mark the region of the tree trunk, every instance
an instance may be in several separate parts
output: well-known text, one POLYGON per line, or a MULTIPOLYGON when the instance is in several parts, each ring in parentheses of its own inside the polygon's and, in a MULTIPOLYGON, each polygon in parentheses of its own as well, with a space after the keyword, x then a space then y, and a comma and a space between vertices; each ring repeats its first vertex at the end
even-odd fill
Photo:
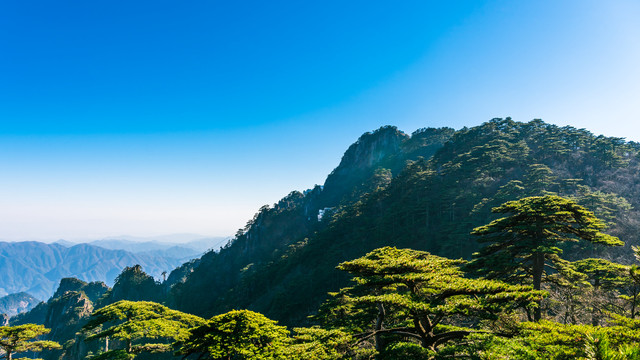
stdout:
MULTIPOLYGON (((544 268, 544 262, 545 258, 543 253, 535 253, 533 261, 533 286, 534 290, 541 290, 541 285, 544 268)), ((537 303, 538 306, 534 309, 534 321, 538 322, 541 318, 541 300, 538 300, 537 303)))
MULTIPOLYGON (((382 329, 384 321, 384 318, 386 314, 384 306, 382 303, 378 303, 377 306, 379 311, 378 314, 376 322, 376 329, 375 327, 376 332, 382 329)), ((375 343, 376 351, 381 352, 383 346, 381 336, 378 332, 375 335, 375 343)))
MULTIPOLYGON (((591 323, 592 321, 592 326, 599 326, 599 310, 598 308, 597 310, 595 306, 593 306, 592 311, 592 316, 591 323)), ((600 285, 600 276, 598 272, 597 271, 595 275, 594 288, 592 294, 596 295, 598 292, 600 285)), ((595 295, 592 300, 593 302, 596 297, 595 295)))

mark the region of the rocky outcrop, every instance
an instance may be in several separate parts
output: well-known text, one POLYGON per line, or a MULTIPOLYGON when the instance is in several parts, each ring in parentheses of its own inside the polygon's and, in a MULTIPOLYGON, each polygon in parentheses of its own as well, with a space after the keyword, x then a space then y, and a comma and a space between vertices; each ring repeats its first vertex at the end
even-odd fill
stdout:
POLYGON ((373 132, 368 132, 364 134, 353 144, 347 149, 340 163, 328 176, 325 182, 320 202, 320 208, 332 207, 344 202, 356 201, 363 193, 372 190, 368 181, 376 179, 376 172, 387 168, 393 176, 404 168, 406 160, 414 160, 420 156, 429 158, 451 138, 455 131, 450 128, 425 128, 417 130, 410 136, 392 126, 384 126, 373 132))
POLYGON ((341 201, 344 196, 352 192, 364 179, 369 178, 378 167, 384 166, 385 160, 394 157, 401 151, 402 143, 410 138, 408 135, 391 126, 385 126, 371 133, 368 132, 364 134, 353 144, 349 147, 343 156, 340 163, 328 176, 325 182, 323 190, 323 200, 321 206, 326 207, 335 206, 341 201))
POLYGON ((61 296, 53 299, 48 303, 48 307, 44 325, 51 330, 48 337, 52 340, 57 341, 64 341, 74 337, 74 335, 84 324, 92 312, 94 307, 92 303, 84 293, 77 291, 67 291, 61 296))
POLYGON ((98 281, 89 283, 83 281, 75 278, 64 278, 59 282, 61 283, 51 299, 55 299, 63 296, 67 292, 83 292, 87 296, 90 301, 94 303, 102 297, 110 288, 103 282, 98 281))
POLYGON ((42 302, 30 311, 11 318, 11 325, 17 325, 29 323, 41 324, 52 330, 46 336, 45 340, 52 340, 65 345, 61 350, 44 351, 41 355, 46 360, 65 358, 74 359, 83 359, 89 350, 82 340, 68 342, 77 338, 77 334, 88 320, 95 307, 95 303, 110 289, 102 282, 95 282, 89 283, 73 278, 63 278, 60 283, 53 297, 46 302, 42 302))
POLYGON ((9 324, 9 316, 6 314, 0 314, 0 326, 8 326, 9 324))

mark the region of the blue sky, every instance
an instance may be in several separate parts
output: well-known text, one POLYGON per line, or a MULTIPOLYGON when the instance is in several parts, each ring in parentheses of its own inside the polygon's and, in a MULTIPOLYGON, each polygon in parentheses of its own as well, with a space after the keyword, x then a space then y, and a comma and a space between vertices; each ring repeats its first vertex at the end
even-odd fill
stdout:
POLYGON ((524 122, 538 117, 548 122, 590 129, 595 133, 640 141, 640 5, 637 1, 324 1, 320 2, 110 1, 33 1, 11 0, 0 3, 0 168, 0 239, 88 239, 124 234, 143 236, 185 232, 228 236, 245 223, 262 204, 272 204, 292 190, 303 190, 322 183, 348 146, 363 133, 391 123, 408 132, 427 126, 472 127, 492 118, 509 116, 524 122))

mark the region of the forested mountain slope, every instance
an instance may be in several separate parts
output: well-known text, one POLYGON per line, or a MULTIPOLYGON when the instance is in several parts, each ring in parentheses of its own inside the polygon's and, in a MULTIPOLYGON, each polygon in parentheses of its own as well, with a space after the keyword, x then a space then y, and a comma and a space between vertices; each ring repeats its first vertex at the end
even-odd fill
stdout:
POLYGON ((328 177, 324 187, 318 186, 303 193, 294 191, 272 207, 264 206, 226 246, 218 252, 209 252, 200 259, 197 265, 187 264, 170 275, 169 285, 174 285, 168 303, 172 306, 201 314, 215 314, 236 300, 229 291, 240 284, 241 274, 251 271, 252 266, 264 264, 277 259, 288 246, 327 227, 333 213, 342 207, 352 203, 364 194, 387 184, 394 174, 401 170, 405 161, 418 156, 430 156, 447 141, 454 131, 450 129, 423 129, 410 137, 393 127, 388 126, 365 134, 347 150, 340 164, 328 177), (192 271, 184 283, 172 283, 185 279, 185 267, 189 268, 186 273, 192 271))
POLYGON ((554 193, 575 199, 612 224, 609 231, 626 242, 626 248, 605 251, 596 247, 571 249, 572 254, 584 253, 630 261, 629 245, 638 244, 637 210, 640 200, 638 144, 615 138, 596 136, 585 130, 546 124, 538 119, 524 124, 508 119, 495 119, 480 126, 453 131, 449 129, 422 129, 409 136, 392 127, 385 127, 364 135, 348 149, 340 164, 328 177, 324 187, 317 187, 304 193, 293 192, 272 207, 265 206, 220 252, 208 252, 199 261, 188 264, 177 271, 167 303, 183 311, 208 316, 235 308, 249 308, 289 325, 303 323, 330 291, 334 291, 345 285, 347 277, 334 269, 339 262, 359 257, 380 246, 410 247, 453 258, 468 258, 480 247, 469 234, 472 229, 493 219, 491 208, 504 202, 527 196, 554 193))

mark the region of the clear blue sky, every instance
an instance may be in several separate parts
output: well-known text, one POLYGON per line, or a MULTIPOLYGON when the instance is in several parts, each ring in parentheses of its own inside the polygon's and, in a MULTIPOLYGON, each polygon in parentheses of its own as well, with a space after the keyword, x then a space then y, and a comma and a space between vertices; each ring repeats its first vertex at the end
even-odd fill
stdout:
POLYGON ((509 116, 524 122, 538 117, 548 122, 586 128, 596 133, 640 140, 640 2, 634 0, 592 1, 296 1, 48 1, 8 0, 0 4, 0 239, 88 239, 123 234, 143 236, 183 232, 231 236, 262 204, 272 204, 292 190, 303 190, 322 183, 348 146, 363 133, 390 123, 409 133, 420 127, 472 127, 492 118, 509 116))

